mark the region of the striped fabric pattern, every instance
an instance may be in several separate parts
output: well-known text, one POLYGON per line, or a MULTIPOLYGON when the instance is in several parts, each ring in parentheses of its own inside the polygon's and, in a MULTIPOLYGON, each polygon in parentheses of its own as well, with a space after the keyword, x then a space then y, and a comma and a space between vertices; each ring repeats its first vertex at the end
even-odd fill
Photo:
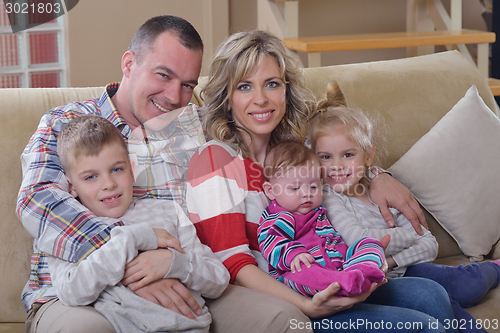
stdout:
POLYGON ((360 200, 336 192, 327 186, 324 186, 323 191, 324 195, 323 202, 327 210, 328 217, 334 227, 341 233, 344 240, 348 245, 353 245, 360 237, 372 237, 376 239, 382 239, 386 234, 391 236, 389 244, 385 251, 387 256, 392 255, 399 267, 388 272, 388 277, 396 277, 403 276, 408 266, 424 262, 431 262, 436 258, 438 251, 438 244, 435 238, 429 231, 424 228, 422 229, 424 233, 422 236, 417 234, 410 222, 403 214, 394 208, 390 208, 395 220, 395 228, 388 228, 377 206, 370 206, 360 200))
POLYGON ((258 265, 267 271, 266 265, 259 250, 257 239, 257 229, 261 213, 269 203, 262 189, 263 180, 263 169, 249 159, 242 157, 235 149, 224 143, 212 140, 200 148, 192 157, 187 176, 188 183, 187 192, 187 204, 191 219, 196 227, 198 236, 203 243, 209 246, 230 272, 232 283, 241 268, 248 264, 258 265))
POLYGON ((381 282, 385 276, 380 269, 385 262, 384 251, 380 243, 372 238, 362 238, 348 248, 338 233, 328 221, 324 207, 319 207, 305 215, 293 214, 284 210, 274 200, 262 214, 258 231, 258 237, 260 250, 269 264, 269 274, 294 290, 306 296, 311 296, 324 289, 331 283, 336 281, 340 283, 342 287, 341 294, 351 296, 367 291, 372 282, 381 282), (315 261, 310 268, 305 268, 300 272, 291 273, 291 263, 294 258, 301 253, 309 253, 314 257, 315 261))

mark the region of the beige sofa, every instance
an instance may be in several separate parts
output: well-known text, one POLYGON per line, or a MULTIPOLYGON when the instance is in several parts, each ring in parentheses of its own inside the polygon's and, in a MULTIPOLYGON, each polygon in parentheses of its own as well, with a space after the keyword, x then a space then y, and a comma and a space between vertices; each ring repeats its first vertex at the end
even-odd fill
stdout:
MULTIPOLYGON (((349 104, 384 118, 389 130, 387 146, 390 155, 380 164, 387 168, 396 161, 445 114, 460 100, 471 85, 475 84, 484 101, 491 109, 496 110, 497 106, 485 80, 474 66, 458 52, 453 51, 432 55, 398 60, 304 69, 309 88, 319 97, 323 96, 327 83, 333 79, 338 81, 346 96, 349 104)), ((32 241, 15 214, 16 199, 21 181, 21 168, 19 156, 35 129, 42 114, 51 108, 75 100, 83 100, 100 95, 103 88, 62 88, 58 89, 0 89, 0 113, 3 117, 0 127, 0 140, 2 147, 0 170, 2 177, 0 184, 0 297, 0 332, 24 332, 25 312, 20 300, 21 292, 29 276, 29 263, 32 241)), ((469 262, 453 239, 427 213, 427 222, 440 243, 438 262, 455 265, 469 262)), ((470 313, 478 319, 500 320, 500 288, 489 292, 480 304, 469 309, 470 313)), ((193 98, 198 102, 199 87, 193 98)), ((200 84, 204 84, 206 80, 202 78, 200 84)))

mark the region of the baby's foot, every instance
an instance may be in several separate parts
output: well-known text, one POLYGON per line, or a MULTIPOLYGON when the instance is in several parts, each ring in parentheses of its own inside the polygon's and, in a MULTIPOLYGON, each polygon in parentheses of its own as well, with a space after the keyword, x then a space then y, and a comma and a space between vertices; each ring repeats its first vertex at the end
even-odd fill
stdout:
POLYGON ((348 271, 343 271, 341 275, 339 275, 337 281, 341 286, 341 291, 336 295, 343 296, 353 296, 357 295, 362 294, 368 291, 371 285, 370 279, 366 278, 362 271, 358 270, 352 270, 348 271))
POLYGON ((372 282, 380 283, 381 282, 385 279, 385 272, 381 269, 384 267, 380 268, 379 268, 377 264, 369 262, 363 262, 365 263, 360 263, 356 265, 355 269, 361 271, 367 279, 368 279, 372 282))

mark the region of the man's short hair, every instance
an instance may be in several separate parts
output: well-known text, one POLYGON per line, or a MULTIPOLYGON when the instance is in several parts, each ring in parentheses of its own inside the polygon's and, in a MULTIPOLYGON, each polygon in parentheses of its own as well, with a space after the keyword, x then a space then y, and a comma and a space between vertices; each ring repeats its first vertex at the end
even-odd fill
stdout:
POLYGON ((140 63, 145 55, 152 47, 158 36, 163 33, 168 31, 176 35, 183 46, 190 50, 199 50, 203 53, 203 43, 201 37, 193 26, 186 20, 177 16, 167 15, 163 15, 150 18, 138 29, 131 42, 128 48, 128 50, 133 52, 136 58, 138 63, 140 63))
POLYGON ((57 152, 59 156, 61 164, 66 172, 68 171, 70 157, 76 158, 80 156, 97 156, 102 150, 104 146, 114 143, 122 147, 128 157, 128 149, 124 138, 118 129, 108 120, 100 116, 94 115, 85 115, 74 119, 63 127, 57 139, 57 152))

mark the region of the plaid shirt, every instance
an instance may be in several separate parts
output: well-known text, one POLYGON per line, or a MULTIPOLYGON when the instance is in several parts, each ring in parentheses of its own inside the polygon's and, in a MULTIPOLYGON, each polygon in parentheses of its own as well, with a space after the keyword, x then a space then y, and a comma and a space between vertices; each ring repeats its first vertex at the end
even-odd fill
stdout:
POLYGON ((57 137, 63 126, 74 118, 89 114, 99 115, 111 121, 120 131, 128 143, 129 156, 135 167, 134 197, 174 200, 186 209, 185 197, 186 189, 185 175, 191 156, 205 141, 198 114, 200 109, 192 104, 188 105, 177 118, 162 130, 141 138, 135 137, 130 128, 123 120, 110 99, 117 91, 119 84, 114 83, 108 85, 101 97, 83 102, 74 102, 48 111, 42 118, 37 130, 31 138, 21 157, 23 172, 23 179, 17 202, 17 214, 26 229, 34 238, 34 252, 31 259, 31 270, 30 277, 22 296, 24 306, 28 310, 33 302, 44 302, 56 296, 51 284, 47 261, 47 254, 72 262, 80 262, 109 239, 111 229, 115 226, 124 224, 117 219, 110 225, 101 221, 69 194, 67 182, 57 154, 57 137))

